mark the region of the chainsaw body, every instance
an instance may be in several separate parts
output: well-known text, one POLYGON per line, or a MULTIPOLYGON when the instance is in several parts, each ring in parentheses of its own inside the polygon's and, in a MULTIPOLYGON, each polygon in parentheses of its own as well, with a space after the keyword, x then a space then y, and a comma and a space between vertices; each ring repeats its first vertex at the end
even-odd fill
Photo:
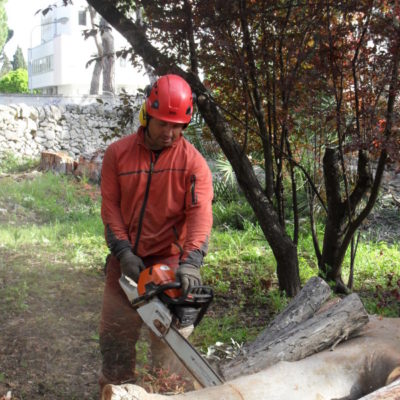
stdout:
POLYGON ((214 386, 223 383, 222 379, 188 341, 179 333, 178 329, 191 325, 197 325, 202 318, 213 298, 213 293, 211 288, 204 286, 195 287, 187 294, 182 293, 181 286, 175 279, 175 273, 170 267, 164 264, 157 264, 141 272, 138 284, 128 277, 122 275, 119 282, 132 306, 136 309, 143 321, 160 339, 165 341, 176 355, 197 380, 205 387, 214 386))
POLYGON ((163 264, 156 264, 147 268, 141 272, 138 283, 138 298, 131 304, 135 305, 152 297, 157 296, 170 310, 173 316, 173 321, 176 327, 183 328, 192 325, 196 326, 200 322, 213 298, 213 292, 211 288, 207 286, 198 286, 191 288, 191 292, 185 295, 182 291, 180 284, 176 280, 174 271, 167 265, 163 264))

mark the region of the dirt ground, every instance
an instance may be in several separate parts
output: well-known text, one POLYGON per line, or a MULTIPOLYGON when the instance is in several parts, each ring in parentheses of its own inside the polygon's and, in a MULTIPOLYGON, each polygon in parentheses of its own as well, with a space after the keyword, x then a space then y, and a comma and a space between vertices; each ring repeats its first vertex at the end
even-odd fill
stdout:
POLYGON ((21 280, 26 283, 22 286, 24 293, 16 294, 17 305, 11 303, 11 298, 0 298, 0 387, 0 397, 11 391, 13 399, 98 399, 97 381, 100 362, 97 333, 103 285, 103 278, 100 273, 91 273, 73 270, 67 266, 60 266, 52 270, 30 262, 26 269, 8 268, 8 261, 17 255, 0 248, 0 287, 20 286, 21 280))

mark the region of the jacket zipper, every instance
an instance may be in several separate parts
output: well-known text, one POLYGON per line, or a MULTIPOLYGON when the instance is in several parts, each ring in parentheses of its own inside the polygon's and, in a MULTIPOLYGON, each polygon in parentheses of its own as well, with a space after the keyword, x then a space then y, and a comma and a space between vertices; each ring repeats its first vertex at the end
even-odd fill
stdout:
POLYGON ((184 251, 182 247, 178 242, 179 238, 178 232, 175 226, 173 226, 173 233, 176 239, 174 243, 177 247, 179 251, 179 259, 181 259, 184 253, 184 251))
POLYGON ((153 163, 153 159, 152 152, 150 152, 150 168, 147 182, 146 187, 145 194, 141 210, 140 212, 139 221, 136 238, 135 243, 133 250, 133 253, 137 254, 136 253, 139 243, 143 221, 146 206, 148 199, 151 180, 155 161, 153 163))
POLYGON ((190 182, 191 180, 191 191, 192 201, 192 205, 197 204, 197 196, 195 190, 196 179, 196 175, 191 175, 190 182))

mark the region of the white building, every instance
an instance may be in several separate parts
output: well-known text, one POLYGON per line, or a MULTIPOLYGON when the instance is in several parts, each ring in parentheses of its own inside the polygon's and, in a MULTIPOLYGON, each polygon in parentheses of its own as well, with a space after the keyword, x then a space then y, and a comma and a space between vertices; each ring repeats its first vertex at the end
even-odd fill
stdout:
MULTIPOLYGON (((94 62, 87 67, 86 65, 90 59, 97 55, 97 49, 93 36, 85 40, 82 31, 92 29, 87 3, 83 0, 74 0, 73 5, 55 7, 44 16, 40 12, 36 17, 36 24, 31 28, 30 37, 30 47, 28 53, 29 90, 39 89, 43 94, 58 94, 69 96, 89 94, 94 62)), ((127 92, 132 93, 139 87, 143 87, 149 82, 143 73, 134 69, 128 60, 121 59, 115 59, 115 92, 119 93, 123 87, 127 92)), ((114 47, 116 51, 129 46, 125 39, 113 29, 114 47)), ((100 82, 100 92, 102 86, 100 82)))

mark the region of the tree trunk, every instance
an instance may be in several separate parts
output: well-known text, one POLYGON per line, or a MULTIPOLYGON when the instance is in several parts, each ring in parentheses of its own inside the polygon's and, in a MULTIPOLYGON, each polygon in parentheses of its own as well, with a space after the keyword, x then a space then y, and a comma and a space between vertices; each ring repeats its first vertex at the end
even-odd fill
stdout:
POLYGON ((400 379, 397 379, 397 380, 388 385, 383 387, 372 393, 359 399, 360 400, 399 400, 400 398, 400 379))
MULTIPOLYGON (((275 211, 271 202, 266 195, 257 179, 251 164, 249 160, 233 137, 231 130, 220 114, 214 102, 209 101, 201 94, 198 99, 198 108, 224 153, 229 160, 235 172, 237 180, 246 198, 254 211, 261 228, 273 252, 277 262, 277 272, 280 289, 285 291, 288 296, 292 297, 296 295, 300 289, 300 283, 297 253, 297 249, 293 242, 287 234, 279 221, 279 217, 275 211)), ((188 78, 189 82, 194 86, 194 82, 190 82, 190 78, 188 78)))
MULTIPOLYGON (((245 344, 243 351, 244 354, 254 354, 267 348, 276 338, 280 336, 282 332, 288 332, 301 323, 307 320, 313 316, 316 310, 319 310, 322 305, 328 300, 331 294, 331 289, 324 281, 316 277, 312 277, 306 284, 296 297, 291 301, 284 311, 279 314, 257 337, 253 342, 245 344)), ((229 363, 224 367, 229 369, 229 363)), ((234 361, 231 365, 236 364, 234 361)))
POLYGON ((327 217, 325 225, 323 248, 319 264, 320 274, 324 279, 335 282, 335 292, 347 293, 347 288, 342 279, 341 272, 344 258, 356 226, 362 222, 356 220, 356 210, 365 194, 371 187, 372 180, 371 175, 368 169, 368 159, 363 151, 359 151, 358 156, 358 162, 357 179, 356 184, 352 192, 346 200, 346 195, 342 195, 341 182, 343 175, 340 165, 340 158, 339 149, 327 148, 324 155, 323 164, 327 202, 327 217))
MULTIPOLYGON (((246 346, 250 350, 221 368, 223 375, 232 379, 246 374, 255 373, 274 365, 279 361, 297 361, 320 351, 330 346, 334 347, 342 341, 347 340, 351 333, 356 331, 368 322, 368 316, 357 294, 351 294, 337 304, 325 311, 297 324, 291 321, 292 310, 288 312, 289 319, 288 321, 292 328, 285 328, 269 333, 267 329, 257 341, 255 345, 246 346)), ((303 306, 296 301, 292 306, 293 310, 303 306)), ((297 311, 292 315, 296 316, 297 311)))
POLYGON ((91 95, 95 95, 99 94, 100 82, 101 73, 103 68, 101 60, 97 60, 95 63, 93 71, 92 76, 90 87, 90 93, 91 95))
POLYGON ((67 154, 63 152, 56 152, 46 151, 41 153, 41 157, 39 169, 42 171, 51 171, 64 174, 72 174, 75 168, 75 164, 73 158, 67 154))
POLYGON ((323 247, 321 261, 319 266, 320 272, 323 278, 329 281, 334 281, 338 287, 344 286, 341 276, 341 265, 343 260, 344 254, 340 254, 341 244, 344 236, 345 218, 346 216, 345 209, 341 196, 340 177, 341 179, 339 154, 337 149, 327 148, 323 160, 323 165, 327 200, 328 214, 326 220, 323 247))
MULTIPOLYGON (((93 37, 97 50, 97 56, 100 57, 96 60, 92 74, 90 89, 90 94, 95 95, 99 94, 100 84, 100 79, 103 68, 103 48, 101 44, 98 39, 97 32, 93 37)), ((95 9, 91 6, 89 6, 89 11, 91 22, 92 29, 96 29, 96 23, 95 19, 96 17, 96 13, 95 9)))
POLYGON ((102 18, 101 24, 102 28, 101 39, 102 39, 103 55, 103 94, 115 94, 115 61, 114 44, 114 40, 111 29, 111 26, 102 18))
MULTIPOLYGON (((262 368, 259 372, 234 378, 231 374, 234 370, 226 369, 227 382, 222 385, 176 395, 168 396, 147 393, 144 389, 134 385, 107 386, 103 394, 103 400, 184 400, 194 400, 200 398, 204 400, 235 400, 239 398, 247 400, 275 400, 288 399, 305 400, 321 398, 330 399, 355 400, 375 391, 399 377, 400 343, 398 333, 400 329, 400 318, 382 318, 372 317, 367 324, 368 317, 355 293, 332 305, 332 301, 323 303, 329 294, 327 284, 318 278, 312 278, 285 311, 270 324, 270 334, 267 328, 247 349, 252 348, 252 354, 238 356, 245 366, 245 373, 249 372, 249 366, 255 370, 262 368), (255 368, 249 363, 250 357, 263 361, 255 368), (351 339, 343 342, 351 334, 351 339)), ((394 386, 390 386, 385 390, 390 392, 394 386)))

